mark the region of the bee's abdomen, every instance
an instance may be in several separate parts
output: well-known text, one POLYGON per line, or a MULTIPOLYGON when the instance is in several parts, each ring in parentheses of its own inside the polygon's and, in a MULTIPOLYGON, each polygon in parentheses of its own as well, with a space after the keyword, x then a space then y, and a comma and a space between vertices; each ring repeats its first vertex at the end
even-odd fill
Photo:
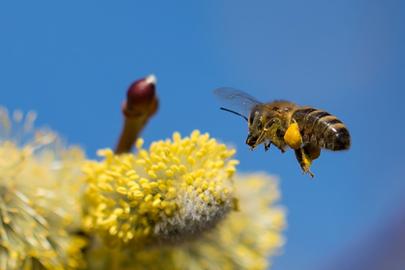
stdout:
POLYGON ((350 135, 345 125, 337 117, 332 115, 327 112, 308 107, 304 107, 295 111, 292 117, 298 124, 304 143, 309 143, 317 145, 317 146, 335 151, 342 150, 350 149, 350 135))

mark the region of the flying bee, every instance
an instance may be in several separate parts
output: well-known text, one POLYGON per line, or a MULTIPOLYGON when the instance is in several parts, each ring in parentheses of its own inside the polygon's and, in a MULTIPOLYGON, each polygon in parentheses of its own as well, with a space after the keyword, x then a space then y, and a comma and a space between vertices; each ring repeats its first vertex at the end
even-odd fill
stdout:
POLYGON ((271 144, 275 145, 283 153, 289 148, 293 148, 297 160, 304 173, 308 173, 312 177, 315 175, 309 170, 313 160, 319 157, 322 148, 334 151, 346 150, 350 148, 350 135, 348 130, 341 120, 325 111, 316 109, 308 106, 300 106, 294 103, 287 101, 275 101, 267 103, 260 102, 253 97, 246 93, 232 88, 218 88, 213 93, 230 107, 221 107, 220 109, 237 115, 245 119, 248 123, 249 132, 245 143, 253 149, 263 143, 266 151, 270 148, 271 144))

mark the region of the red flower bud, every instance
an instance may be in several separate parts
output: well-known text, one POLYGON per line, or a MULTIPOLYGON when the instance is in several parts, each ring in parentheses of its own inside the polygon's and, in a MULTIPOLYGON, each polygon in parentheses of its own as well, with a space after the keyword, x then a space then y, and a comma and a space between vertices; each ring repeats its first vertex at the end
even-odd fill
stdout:
POLYGON ((148 77, 138 80, 133 83, 132 83, 127 92, 127 106, 130 107, 134 107, 138 105, 143 105, 152 103, 155 96, 156 77, 153 75, 148 76, 148 77))
POLYGON ((152 115, 157 111, 158 103, 155 91, 156 87, 156 78, 153 74, 145 78, 138 80, 131 84, 127 92, 127 100, 124 106, 123 110, 124 114, 128 117, 138 117, 143 115, 148 117, 152 115))

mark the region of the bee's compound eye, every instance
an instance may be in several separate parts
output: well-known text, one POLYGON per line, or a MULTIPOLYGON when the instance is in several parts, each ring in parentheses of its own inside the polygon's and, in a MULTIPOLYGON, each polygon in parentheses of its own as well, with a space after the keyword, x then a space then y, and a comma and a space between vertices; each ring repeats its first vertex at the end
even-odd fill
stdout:
POLYGON ((254 119, 254 115, 252 113, 249 118, 249 124, 252 124, 254 119))
POLYGON ((259 113, 258 110, 253 110, 250 114, 249 119, 249 123, 252 124, 253 124, 254 120, 258 117, 259 113))

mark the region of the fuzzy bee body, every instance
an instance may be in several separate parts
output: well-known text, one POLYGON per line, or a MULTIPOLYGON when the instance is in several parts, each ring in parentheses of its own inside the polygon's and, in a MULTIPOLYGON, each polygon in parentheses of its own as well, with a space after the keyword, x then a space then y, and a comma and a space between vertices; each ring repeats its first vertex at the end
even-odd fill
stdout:
POLYGON ((325 111, 306 106, 300 106, 288 101, 275 101, 267 103, 260 102, 245 92, 230 88, 220 88, 213 91, 217 96, 236 110, 221 107, 221 109, 243 117, 248 123, 249 132, 245 143, 253 149, 260 144, 264 144, 266 152, 272 143, 283 152, 288 148, 294 149, 296 157, 303 171, 313 176, 312 172, 309 170, 313 160, 319 157, 321 148, 335 151, 346 150, 350 148, 350 135, 348 130, 341 120, 325 111))

